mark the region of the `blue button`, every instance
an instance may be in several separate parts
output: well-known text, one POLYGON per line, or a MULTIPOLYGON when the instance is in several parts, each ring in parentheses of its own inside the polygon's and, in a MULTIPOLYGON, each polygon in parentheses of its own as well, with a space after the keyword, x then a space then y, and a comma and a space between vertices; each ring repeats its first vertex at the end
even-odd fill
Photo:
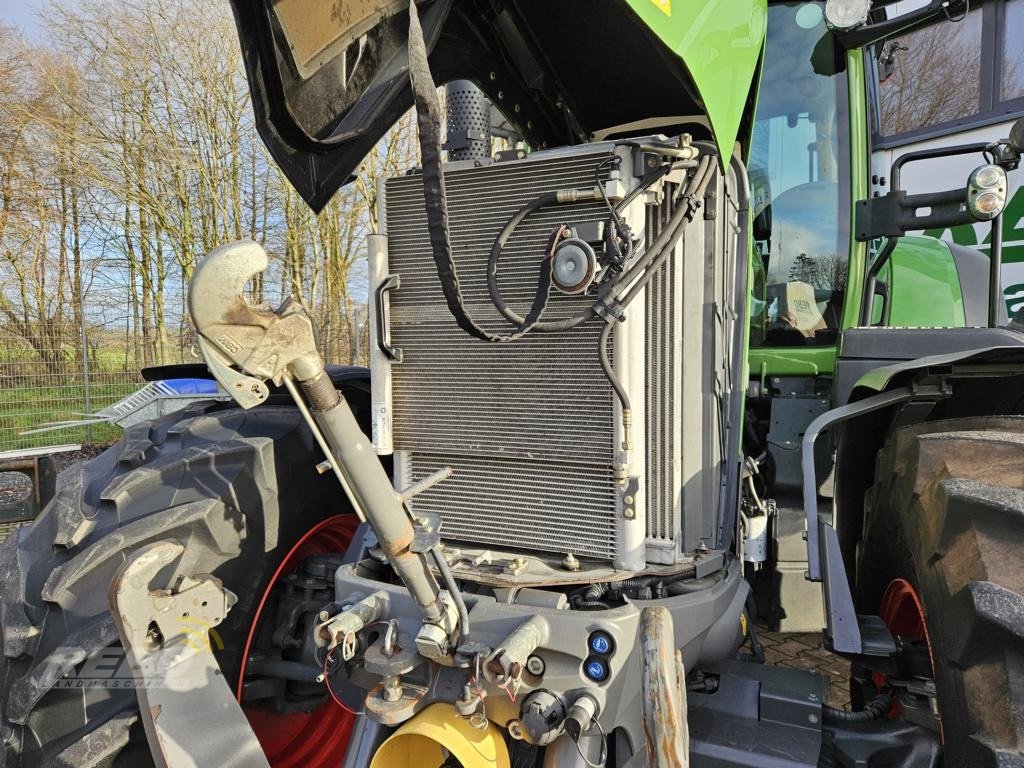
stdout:
POLYGON ((589 645, 592 652, 599 655, 608 655, 614 650, 613 642, 610 636, 606 632, 598 631, 591 634, 589 641, 589 645))
POLYGON ((589 659, 585 662, 584 669, 584 673, 586 677, 596 682, 602 682, 608 677, 608 668, 604 661, 597 659, 589 659))

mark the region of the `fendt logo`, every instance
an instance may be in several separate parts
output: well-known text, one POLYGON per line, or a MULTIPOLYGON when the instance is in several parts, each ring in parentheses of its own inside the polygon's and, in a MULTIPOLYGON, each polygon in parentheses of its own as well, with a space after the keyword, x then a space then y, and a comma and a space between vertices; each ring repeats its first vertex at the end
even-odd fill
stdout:
POLYGON ((161 649, 148 653, 135 664, 120 646, 109 646, 87 657, 85 649, 74 647, 57 648, 48 658, 49 667, 43 674, 58 677, 53 686, 54 690, 173 688, 176 680, 183 679, 199 653, 205 653, 224 649, 224 643, 216 630, 201 619, 190 617, 179 618, 180 630, 175 649, 161 649))
MULTIPOLYGON (((1004 293, 1008 312, 1011 317, 1024 310, 1024 186, 1017 188, 1003 212, 1003 267, 1002 278, 1004 293)), ((923 232, 925 236, 938 238, 976 249, 987 254, 991 237, 991 225, 986 223, 964 225, 949 229, 930 229, 923 232)))

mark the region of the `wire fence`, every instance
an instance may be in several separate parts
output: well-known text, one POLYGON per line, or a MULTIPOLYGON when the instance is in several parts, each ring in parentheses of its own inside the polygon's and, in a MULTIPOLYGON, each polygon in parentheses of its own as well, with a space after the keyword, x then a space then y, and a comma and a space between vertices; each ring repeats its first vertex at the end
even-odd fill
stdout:
MULTIPOLYGON (((63 443, 102 444, 113 442, 120 437, 121 430, 114 425, 96 424, 25 434, 49 423, 70 421, 96 412, 135 392, 144 384, 140 369, 148 366, 203 362, 195 353, 192 333, 161 334, 161 338, 145 341, 135 334, 100 327, 81 329, 74 324, 34 324, 29 328, 0 324, 0 451, 45 446, 63 443)), ((347 333, 326 333, 320 351, 328 362, 366 364, 365 310, 351 331, 352 344, 347 333)))

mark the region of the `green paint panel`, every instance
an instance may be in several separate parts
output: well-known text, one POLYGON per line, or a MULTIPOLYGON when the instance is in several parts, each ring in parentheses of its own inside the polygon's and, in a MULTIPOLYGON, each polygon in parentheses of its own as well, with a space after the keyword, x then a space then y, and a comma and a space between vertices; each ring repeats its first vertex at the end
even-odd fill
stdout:
POLYGON ((684 62, 703 100, 722 159, 731 156, 761 54, 766 26, 766 0, 628 0, 630 6, 651 30, 684 62))
POLYGON ((781 348, 751 348, 748 354, 750 375, 756 377, 763 375, 809 375, 813 376, 833 373, 837 348, 833 346, 829 347, 781 348))
POLYGON ((893 252, 889 281, 892 306, 889 325, 900 327, 963 327, 965 323, 964 303, 955 263, 948 247, 941 241, 925 237, 903 237, 893 252))
MULTIPOLYGON (((868 182, 870 171, 870 150, 868 140, 868 112, 864 57, 861 48, 847 53, 847 81, 849 97, 850 187, 850 222, 855 221, 856 201, 869 198, 868 182)), ((848 281, 842 317, 842 328, 848 328, 857 325, 867 267, 867 243, 856 242, 851 225, 849 237, 848 281)))

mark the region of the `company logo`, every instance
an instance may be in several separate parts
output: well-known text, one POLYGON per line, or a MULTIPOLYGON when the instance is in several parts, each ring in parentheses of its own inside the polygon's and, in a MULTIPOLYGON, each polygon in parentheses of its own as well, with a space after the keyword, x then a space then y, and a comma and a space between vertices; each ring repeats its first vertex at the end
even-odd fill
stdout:
POLYGON ((77 647, 62 647, 55 650, 47 659, 48 668, 43 672, 43 679, 50 676, 58 678, 52 687, 56 690, 168 688, 175 688, 177 682, 184 682, 198 655, 224 649, 224 643, 218 632, 203 620, 192 617, 181 617, 179 621, 179 633, 170 646, 146 653, 138 660, 131 659, 121 646, 109 646, 89 655, 88 650, 77 647))
MULTIPOLYGON (((1002 272, 1004 295, 1010 317, 1024 310, 1024 187, 1018 187, 1007 204, 1003 214, 1003 268, 1002 272)), ((991 225, 987 223, 961 225, 953 228, 925 230, 922 234, 976 249, 983 253, 988 254, 991 235, 991 225)))

